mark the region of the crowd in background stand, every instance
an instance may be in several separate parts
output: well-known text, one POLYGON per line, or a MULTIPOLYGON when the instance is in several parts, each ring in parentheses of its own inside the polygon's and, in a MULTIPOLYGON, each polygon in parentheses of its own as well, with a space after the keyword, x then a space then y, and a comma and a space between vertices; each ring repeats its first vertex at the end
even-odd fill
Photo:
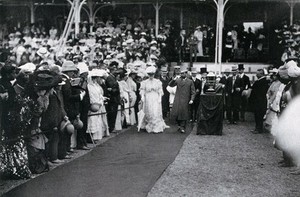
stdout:
POLYGON ((276 44, 281 48, 279 48, 282 55, 281 57, 281 61, 284 62, 288 59, 292 57, 299 57, 299 53, 300 33, 300 25, 298 20, 294 24, 289 26, 286 22, 283 22, 281 26, 276 29, 275 28, 276 40, 276 44))
MULTIPOLYGON (((175 44, 181 55, 179 61, 183 61, 185 55, 179 50, 189 50, 197 56, 202 56, 212 53, 213 49, 212 41, 214 36, 209 26, 196 27, 187 40, 185 31, 181 31, 180 37, 173 43, 172 28, 171 23, 166 23, 160 30, 159 35, 155 37, 152 22, 145 24, 140 20, 133 24, 124 17, 121 23, 116 26, 110 18, 105 22, 99 20, 90 33, 88 24, 83 23, 79 36, 72 31, 62 52, 57 48, 59 41, 59 33, 54 26, 46 33, 43 27, 28 26, 9 34, 7 39, 2 40, 0 59, 3 63, 0 82, 1 112, 1 170, 8 178, 30 178, 32 174, 41 173, 49 170, 49 166, 54 165, 72 157, 74 149, 89 149, 87 142, 94 142, 128 126, 135 125, 138 120, 137 113, 141 107, 145 109, 146 117, 141 127, 150 133, 162 132, 167 126, 163 121, 168 115, 176 94, 176 85, 170 85, 170 81, 180 77, 180 73, 187 73, 179 66, 175 67, 174 77, 168 74, 168 57, 173 55, 170 49, 175 44), (155 108, 145 107, 151 102, 160 99, 155 108)), ((266 128, 271 131, 281 112, 291 98, 288 87, 293 86, 300 74, 295 57, 289 56, 277 71, 272 68, 272 82, 268 79, 265 70, 257 70, 257 79, 252 86, 248 78, 244 73, 244 67, 241 63, 238 68, 225 71, 224 76, 217 76, 217 82, 220 86, 220 93, 224 94, 225 116, 229 124, 235 124, 246 119, 244 115, 249 103, 249 109, 254 110, 256 126, 252 133, 264 133, 266 128)), ((254 34, 249 30, 247 34, 234 29, 227 36, 230 42, 225 39, 226 45, 232 53, 224 58, 230 58, 235 49, 248 51, 254 47, 258 50, 263 48, 261 41, 265 39, 262 33, 254 34)), ((201 77, 196 81, 197 71, 192 70, 191 76, 183 75, 192 79, 195 90, 194 101, 189 104, 195 109, 200 101, 199 95, 205 92, 206 77, 208 73, 205 68, 201 68, 201 77)), ((195 112, 191 116, 191 121, 196 121, 195 112)), ((286 160, 290 161, 287 155, 286 160)))

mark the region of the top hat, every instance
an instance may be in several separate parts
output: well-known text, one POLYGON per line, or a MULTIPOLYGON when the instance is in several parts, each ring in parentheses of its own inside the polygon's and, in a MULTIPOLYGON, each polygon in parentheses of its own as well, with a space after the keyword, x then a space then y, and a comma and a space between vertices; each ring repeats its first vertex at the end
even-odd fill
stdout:
POLYGON ((244 70, 245 68, 244 69, 244 64, 238 64, 238 70, 244 70))
POLYGON ((207 70, 207 68, 206 67, 202 67, 201 69, 200 67, 200 74, 208 73, 207 70))

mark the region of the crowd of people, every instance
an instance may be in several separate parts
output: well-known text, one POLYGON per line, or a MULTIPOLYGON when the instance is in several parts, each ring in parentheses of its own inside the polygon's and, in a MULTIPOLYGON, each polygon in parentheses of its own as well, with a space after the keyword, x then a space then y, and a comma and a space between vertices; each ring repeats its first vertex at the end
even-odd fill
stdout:
MULTIPOLYGON (((182 66, 175 66, 172 75, 168 61, 168 49, 172 44, 168 45, 172 27, 169 23, 165 24, 156 38, 151 23, 144 24, 141 19, 133 24, 123 17, 121 25, 113 25, 113 21, 109 19, 105 22, 99 21, 91 32, 86 24, 82 26, 79 35, 70 34, 64 47, 59 49, 59 33, 53 26, 48 33, 35 26, 29 26, 8 35, 7 39, 2 40, 0 59, 2 63, 0 84, 1 156, 0 169, 6 177, 20 179, 29 178, 33 175, 48 171, 50 167, 71 158, 75 149, 89 150, 88 142, 95 144, 102 138, 129 126, 137 125, 139 130, 143 130, 149 133, 162 133, 167 127, 164 118, 169 117, 177 122, 179 132, 185 133, 187 122, 197 122, 197 112, 201 94, 205 94, 209 87, 206 68, 201 68, 200 72, 194 69, 189 71, 182 66)), ((271 132, 275 138, 275 144, 284 152, 285 164, 291 165, 295 159, 282 141, 282 131, 277 131, 274 125, 280 124, 280 115, 289 102, 297 93, 294 87, 300 74, 296 57, 290 56, 285 59, 285 64, 277 69, 269 69, 269 76, 264 68, 257 71, 257 80, 252 84, 244 72, 244 65, 240 64, 230 70, 226 69, 223 76, 216 76, 215 87, 216 92, 224 96, 224 116, 230 124, 236 124, 240 121, 245 121, 245 112, 250 109, 254 112, 256 126, 252 133, 271 132)), ((210 27, 196 27, 195 32, 191 33, 189 41, 195 47, 191 50, 195 57, 210 53, 207 41, 212 36, 210 27)), ((232 30, 230 35, 232 50, 242 44, 247 48, 251 48, 254 43, 244 41, 236 31, 232 30)), ((182 51, 186 45, 185 31, 181 31, 180 38, 176 40, 180 62, 183 57, 182 51)))
POLYGON ((124 18, 122 24, 113 26, 111 20, 104 22, 98 22, 94 32, 89 32, 83 25, 79 35, 70 34, 64 47, 59 49, 58 31, 53 26, 48 33, 35 26, 27 26, 23 29, 9 34, 7 39, 2 40, 1 59, 1 99, 1 170, 5 177, 16 178, 29 178, 34 174, 38 174, 49 170, 51 166, 62 162, 66 159, 70 159, 75 149, 89 150, 88 142, 95 143, 110 134, 137 123, 137 113, 141 107, 145 110, 145 115, 140 127, 148 132, 157 133, 168 127, 164 122, 162 112, 162 104, 157 102, 164 94, 159 78, 167 73, 160 71, 168 68, 164 50, 167 46, 167 34, 171 29, 171 25, 167 23, 156 38, 152 29, 148 29, 140 20, 135 27, 124 18), (159 130, 156 125, 160 125, 159 130))
MULTIPOLYGON (((239 64, 238 67, 233 67, 231 71, 226 69, 223 77, 219 81, 224 85, 225 107, 225 117, 229 124, 238 124, 238 121, 245 121, 245 111, 250 111, 254 113, 255 127, 251 132, 254 134, 271 133, 274 138, 274 146, 283 152, 283 160, 279 162, 279 166, 286 167, 299 166, 299 134, 299 129, 297 125, 299 110, 299 100, 297 96, 299 93, 299 84, 300 70, 297 57, 289 57, 281 67, 271 67, 263 69, 258 69, 256 75, 257 79, 254 83, 250 83, 249 77, 245 75, 243 64, 239 64)), ((298 169, 290 173, 294 174, 300 174, 300 170, 298 169)))
POLYGON ((299 57, 299 53, 300 33, 300 26, 299 21, 296 21, 294 24, 289 26, 286 22, 283 22, 283 24, 275 30, 275 33, 277 37, 276 40, 277 43, 276 44, 280 46, 280 51, 282 51, 281 61, 284 62, 291 57, 299 57))

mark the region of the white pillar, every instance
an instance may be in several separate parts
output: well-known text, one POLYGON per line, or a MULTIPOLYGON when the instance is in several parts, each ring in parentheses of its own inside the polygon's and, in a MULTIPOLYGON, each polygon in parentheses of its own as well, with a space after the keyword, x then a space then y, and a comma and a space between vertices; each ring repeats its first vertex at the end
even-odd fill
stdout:
POLYGON ((94 1, 90 0, 88 0, 87 4, 88 2, 89 16, 89 23, 91 24, 90 27, 90 32, 92 32, 94 24, 95 23, 93 15, 94 15, 93 11, 94 11, 93 9, 94 5, 94 1))
POLYGON ((35 12, 34 5, 33 1, 30 1, 29 5, 30 11, 30 21, 31 23, 35 23, 35 15, 34 10, 35 12))
POLYGON ((292 2, 288 5, 290 5, 290 25, 293 25, 294 11, 295 2, 292 2))
POLYGON ((139 17, 141 18, 143 16, 142 11, 142 4, 139 4, 139 17))
POLYGON ((155 36, 159 35, 158 34, 159 28, 159 11, 162 5, 163 4, 159 4, 158 2, 158 0, 154 6, 156 12, 155 25, 155 36))
POLYGON ((180 27, 182 30, 183 26, 183 9, 181 5, 180 12, 180 27))
POLYGON ((218 19, 219 26, 219 30, 218 37, 219 35, 218 44, 218 51, 219 49, 218 56, 218 64, 221 64, 222 62, 222 57, 223 41, 223 35, 224 19, 224 5, 223 0, 219 0, 219 21, 218 19))
POLYGON ((75 6, 75 10, 74 8, 75 14, 74 12, 75 16, 74 22, 75 24, 75 37, 79 34, 80 30, 80 25, 79 27, 80 23, 80 13, 79 6, 80 0, 74 0, 75 6))

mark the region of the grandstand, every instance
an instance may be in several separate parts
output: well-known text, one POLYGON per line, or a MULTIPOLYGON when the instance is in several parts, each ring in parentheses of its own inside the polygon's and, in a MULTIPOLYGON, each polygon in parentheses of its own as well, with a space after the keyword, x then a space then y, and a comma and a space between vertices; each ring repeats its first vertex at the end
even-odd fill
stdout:
MULTIPOLYGON (((246 22, 263 23, 264 33, 267 39, 264 46, 264 50, 263 58, 257 58, 254 60, 244 59, 243 62, 251 62, 274 63, 279 59, 282 52, 278 48, 274 40, 274 34, 273 30, 283 21, 287 21, 288 24, 293 24, 299 16, 300 12, 295 12, 299 7, 298 1, 294 0, 183 0, 92 0, 0 0, 1 19, 0 24, 8 23, 8 29, 12 29, 32 23, 43 23, 48 30, 53 24, 62 32, 71 7, 71 3, 74 2, 78 4, 76 8, 79 14, 75 17, 75 28, 81 26, 85 21, 92 27, 101 18, 106 20, 108 16, 112 16, 114 20, 127 16, 130 18, 138 18, 140 17, 152 19, 155 24, 155 32, 157 36, 160 27, 167 21, 172 21, 175 34, 179 34, 179 29, 184 28, 188 32, 192 32, 197 25, 204 24, 211 26, 215 32, 215 41, 214 50, 217 54, 213 57, 205 56, 197 60, 200 62, 212 62, 219 65, 227 60, 222 60, 222 56, 224 48, 224 36, 222 34, 235 25, 242 25, 246 22)), ((263 64, 264 67, 269 64, 263 64)))

